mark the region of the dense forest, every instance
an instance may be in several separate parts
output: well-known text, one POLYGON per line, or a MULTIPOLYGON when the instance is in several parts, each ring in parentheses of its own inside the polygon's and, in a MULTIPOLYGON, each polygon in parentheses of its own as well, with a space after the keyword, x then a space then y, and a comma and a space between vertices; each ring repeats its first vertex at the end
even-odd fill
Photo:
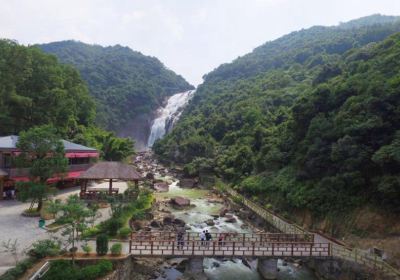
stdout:
POLYGON ((77 70, 70 66, 59 63, 55 56, 47 54, 35 47, 26 47, 10 40, 0 40, 0 136, 16 134, 36 126, 49 125, 55 128, 60 137, 97 148, 102 152, 102 158, 110 160, 118 160, 133 153, 133 142, 129 139, 117 138, 113 133, 105 131, 95 126, 96 109, 94 100, 89 94, 88 88, 77 70))
POLYGON ((232 184, 241 191, 266 205, 270 204, 282 210, 308 209, 315 214, 339 213, 366 204, 376 205, 390 211, 399 211, 400 183, 400 36, 400 18, 375 15, 332 27, 316 27, 292 33, 256 48, 253 52, 221 66, 207 75, 173 131, 154 145, 155 152, 161 159, 185 165, 185 171, 190 175, 198 175, 203 172, 212 172, 232 184))
POLYGON ((90 94, 94 97, 97 104, 97 112, 96 123, 104 128, 117 131, 140 114, 148 113, 158 108, 168 95, 194 88, 180 76, 165 67, 157 58, 146 56, 129 48, 118 45, 110 47, 104 47, 97 45, 90 45, 75 41, 63 41, 40 45, 41 49, 58 57, 61 62, 75 66, 79 71, 83 79, 87 82, 90 94))

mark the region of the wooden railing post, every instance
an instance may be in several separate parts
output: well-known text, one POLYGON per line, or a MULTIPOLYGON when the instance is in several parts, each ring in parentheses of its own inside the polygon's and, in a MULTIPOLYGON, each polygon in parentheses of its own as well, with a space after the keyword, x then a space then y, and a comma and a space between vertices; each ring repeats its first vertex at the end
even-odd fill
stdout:
POLYGON ((310 247, 310 256, 312 256, 312 252, 313 244, 311 242, 310 247))
POLYGON ((243 248, 245 245, 245 237, 246 239, 245 235, 247 234, 243 233, 243 248))
POLYGON ((272 256, 274 256, 274 243, 272 243, 272 256))
POLYGON ((213 255, 215 255, 215 241, 213 241, 213 255))
POLYGON ((192 255, 194 255, 194 251, 195 243, 196 242, 192 241, 192 255))
POLYGON ((294 246, 293 245, 295 244, 291 243, 291 256, 293 256, 293 248, 294 246))
MULTIPOLYGON (((175 241, 172 241, 172 255, 174 255, 175 245, 175 241)), ((179 249, 178 248, 178 250, 179 250, 179 249)))
POLYGON ((233 242, 233 249, 232 254, 234 257, 235 253, 235 242, 233 242))
POLYGON ((151 241, 151 255, 153 255, 153 241, 151 239, 150 243, 151 241))
POLYGON ((132 239, 130 239, 129 244, 129 253, 131 253, 132 249, 132 239))
POLYGON ((252 256, 256 255, 255 254, 255 242, 252 242, 252 256))

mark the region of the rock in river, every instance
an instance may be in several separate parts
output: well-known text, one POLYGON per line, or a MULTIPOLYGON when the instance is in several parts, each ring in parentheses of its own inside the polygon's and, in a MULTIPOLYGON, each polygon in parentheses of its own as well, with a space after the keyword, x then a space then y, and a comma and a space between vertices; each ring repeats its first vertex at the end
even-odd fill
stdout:
POLYGON ((169 185, 167 183, 163 182, 158 182, 154 184, 154 189, 159 192, 168 192, 169 188, 169 185))
POLYGON ((190 206, 190 200, 186 198, 180 197, 173 197, 175 198, 171 198, 170 203, 174 206, 181 207, 179 208, 183 207, 186 207, 190 206))

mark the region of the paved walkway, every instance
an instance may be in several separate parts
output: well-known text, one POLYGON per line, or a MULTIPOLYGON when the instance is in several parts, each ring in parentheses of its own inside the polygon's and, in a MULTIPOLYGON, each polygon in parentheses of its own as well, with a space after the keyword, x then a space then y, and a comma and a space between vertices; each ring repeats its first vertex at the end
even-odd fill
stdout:
MULTIPOLYGON (((15 261, 11 254, 2 252, 4 249, 1 244, 11 239, 13 241, 17 239, 19 246, 19 258, 22 258, 26 255, 24 251, 28 250, 33 242, 51 237, 51 234, 44 229, 39 228, 38 225, 39 218, 31 218, 22 216, 21 213, 28 208, 30 203, 22 203, 18 201, 9 201, 0 201, 0 275, 2 275, 6 270, 14 265, 15 261)), ((74 187, 61 190, 58 191, 56 198, 65 199, 70 195, 79 194, 79 187, 74 187)), ((108 218, 109 216, 109 208, 99 209, 100 217, 95 221, 98 223, 108 218)), ((127 187, 126 182, 115 182, 112 186, 120 188, 120 193, 125 191, 127 187)), ((108 188, 108 182, 92 185, 97 188, 108 188)), ((48 224, 52 222, 51 220, 45 222, 48 224)))

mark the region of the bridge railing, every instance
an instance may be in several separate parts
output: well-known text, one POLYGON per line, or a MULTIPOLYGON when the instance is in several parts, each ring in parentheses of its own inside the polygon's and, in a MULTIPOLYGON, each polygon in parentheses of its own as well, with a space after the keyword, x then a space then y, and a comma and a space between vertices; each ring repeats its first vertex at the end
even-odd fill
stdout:
MULTIPOLYGON (((400 271, 393 267, 382 259, 382 258, 374 254, 355 248, 349 248, 342 245, 332 240, 332 249, 331 256, 354 262, 368 267, 372 269, 379 269, 388 276, 395 277, 396 279, 400 279, 400 271)), ((282 232, 287 233, 294 233, 307 234, 308 232, 300 227, 290 222, 270 211, 247 199, 231 188, 226 188, 226 192, 239 201, 268 222, 282 232)))
POLYGON ((137 256, 200 256, 209 257, 216 256, 261 257, 329 257, 331 254, 331 243, 301 243, 274 242, 270 243, 264 242, 236 242, 228 241, 224 242, 212 241, 207 242, 195 241, 173 241, 169 240, 161 241, 140 241, 130 240, 130 254, 137 256))
MULTIPOLYGON (((314 242, 314 234, 297 234, 275 233, 232 233, 234 232, 227 233, 222 232, 218 233, 210 233, 213 240, 218 241, 221 237, 224 241, 247 242, 314 242)), ((157 231, 145 232, 142 231, 138 232, 131 232, 131 239, 146 241, 171 240, 177 240, 177 232, 173 231, 157 231)), ((186 232, 183 234, 185 240, 198 241, 200 240, 200 232, 186 232)))

